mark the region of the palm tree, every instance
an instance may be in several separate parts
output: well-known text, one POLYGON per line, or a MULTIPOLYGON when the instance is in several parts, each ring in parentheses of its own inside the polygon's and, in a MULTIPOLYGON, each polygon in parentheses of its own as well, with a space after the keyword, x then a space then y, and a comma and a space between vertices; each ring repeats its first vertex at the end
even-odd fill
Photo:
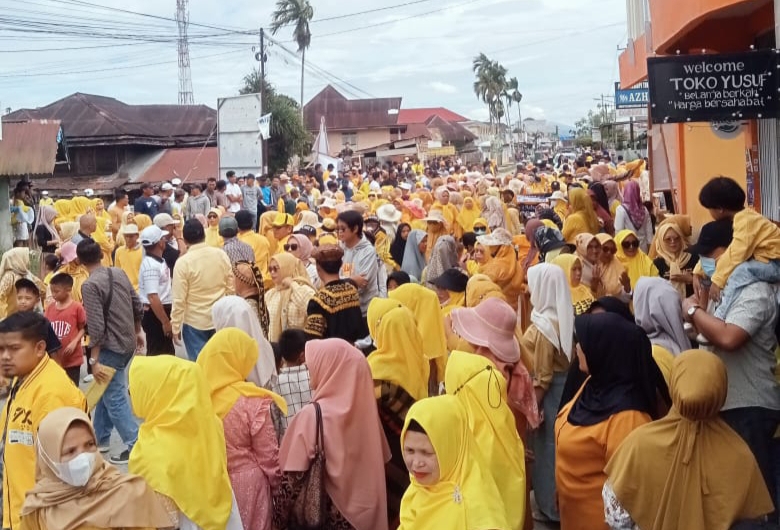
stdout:
POLYGON ((496 61, 490 60, 483 52, 473 60, 473 70, 476 75, 476 79, 473 86, 475 93, 479 99, 488 106, 490 121, 491 124, 496 123, 500 129, 501 118, 505 115, 505 107, 502 99, 506 89, 507 83, 506 76, 508 70, 496 61))
POLYGON ((300 104, 301 115, 303 113, 304 99, 304 78, 305 56, 306 49, 310 46, 312 37, 309 25, 314 13, 313 8, 308 0, 277 0, 276 9, 273 14, 271 26, 271 32, 274 36, 282 27, 290 26, 294 26, 293 33, 293 37, 298 46, 298 52, 301 53, 301 81, 300 104))

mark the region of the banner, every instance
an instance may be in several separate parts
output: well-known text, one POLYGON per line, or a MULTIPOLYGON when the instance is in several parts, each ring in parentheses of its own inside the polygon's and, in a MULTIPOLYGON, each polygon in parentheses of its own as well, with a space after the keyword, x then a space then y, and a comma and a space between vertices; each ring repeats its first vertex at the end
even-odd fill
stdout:
POLYGON ((628 89, 620 89, 620 82, 615 82, 615 105, 616 109, 626 109, 639 108, 646 109, 649 100, 648 93, 648 86, 646 82, 635 85, 628 89))
POLYGON ((257 121, 259 133, 260 138, 265 139, 263 140, 270 138, 270 131, 271 113, 264 115, 260 118, 257 121))
POLYGON ((780 118, 780 77, 778 68, 778 54, 776 50, 769 49, 730 54, 686 55, 648 58, 648 75, 652 123, 704 122, 746 119, 780 118))

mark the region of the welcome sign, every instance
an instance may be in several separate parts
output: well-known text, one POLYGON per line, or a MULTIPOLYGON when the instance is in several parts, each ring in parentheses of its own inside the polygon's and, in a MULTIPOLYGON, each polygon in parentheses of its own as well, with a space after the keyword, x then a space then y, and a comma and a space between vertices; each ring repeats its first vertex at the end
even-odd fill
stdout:
POLYGON ((648 58, 648 75, 652 123, 701 122, 747 119, 780 118, 780 76, 778 51, 770 49, 733 54, 691 55, 648 58))

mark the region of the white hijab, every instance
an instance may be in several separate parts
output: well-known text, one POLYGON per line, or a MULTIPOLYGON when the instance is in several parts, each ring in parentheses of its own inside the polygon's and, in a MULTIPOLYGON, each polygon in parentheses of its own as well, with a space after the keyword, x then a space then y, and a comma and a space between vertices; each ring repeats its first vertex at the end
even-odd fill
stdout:
POLYGON ((563 270, 555 265, 542 263, 529 268, 527 275, 532 307, 531 321, 552 344, 560 349, 571 361, 573 354, 574 318, 574 312, 569 283, 563 270))
POLYGON ((670 282, 661 278, 641 277, 635 286, 633 300, 636 323, 645 330, 651 343, 663 347, 675 356, 691 348, 691 343, 684 329, 680 295, 670 282))
POLYGON ((275 359, 272 347, 264 335, 259 321, 255 312, 245 300, 238 296, 233 295, 224 297, 215 303, 212 308, 212 318, 217 331, 224 328, 233 327, 240 329, 248 334, 258 343, 259 355, 256 365, 247 377, 248 381, 267 389, 275 388, 277 375, 275 359))

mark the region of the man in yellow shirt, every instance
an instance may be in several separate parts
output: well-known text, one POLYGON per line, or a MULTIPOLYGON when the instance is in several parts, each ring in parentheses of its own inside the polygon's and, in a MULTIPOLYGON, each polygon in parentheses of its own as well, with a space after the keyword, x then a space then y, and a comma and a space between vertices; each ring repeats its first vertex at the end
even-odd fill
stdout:
POLYGON ((114 261, 116 267, 122 269, 126 274, 136 292, 138 291, 139 272, 143 256, 143 250, 139 242, 139 231, 137 225, 133 224, 124 226, 123 233, 125 240, 125 245, 118 248, 115 253, 114 261))
POLYGON ((268 268, 270 257, 270 244, 267 238, 253 230, 253 218, 251 213, 245 210, 238 211, 235 217, 238 227, 238 239, 252 248, 255 258, 254 263, 263 274, 264 278, 268 273, 268 268))
MULTIPOLYGON (((10 393, 0 415, 0 422, 4 434, 2 512, 3 528, 19 529, 22 507, 26 494, 36 483, 36 446, 35 439, 40 423, 50 411, 63 407, 72 407, 86 411, 86 401, 84 396, 68 377, 65 371, 50 358, 46 350, 46 340, 50 325, 46 318, 34 311, 16 313, 0 322, 0 375, 12 380, 10 393)), ((72 484, 75 488, 84 484, 72 484)))
POLYGON ((283 248, 293 231, 294 225, 294 219, 292 215, 284 213, 278 213, 272 223, 274 237, 277 242, 277 253, 284 252, 283 248))

